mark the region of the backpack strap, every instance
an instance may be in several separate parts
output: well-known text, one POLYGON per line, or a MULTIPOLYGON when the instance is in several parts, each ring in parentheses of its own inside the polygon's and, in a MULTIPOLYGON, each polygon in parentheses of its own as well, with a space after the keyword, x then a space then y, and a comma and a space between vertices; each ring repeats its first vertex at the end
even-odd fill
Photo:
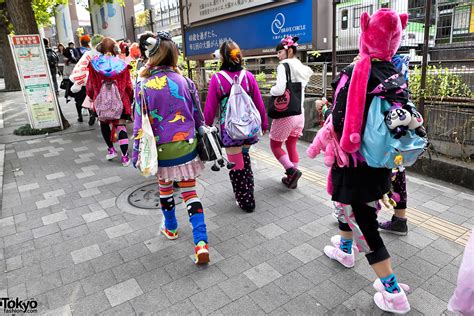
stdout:
POLYGON ((234 81, 225 71, 220 71, 218 74, 222 75, 231 85, 235 82, 234 81))
MULTIPOLYGON (((238 83, 241 85, 243 81, 244 77, 245 78, 247 87, 247 92, 251 91, 250 90, 249 81, 248 83, 248 78, 246 75, 246 70, 244 69, 242 69, 239 75, 238 79, 238 83)), ((220 74, 232 85, 234 84, 234 80, 224 71, 221 71, 217 73, 220 74)), ((218 79, 222 90, 223 90, 220 80, 218 79)))
POLYGON ((225 94, 221 81, 218 75, 220 73, 216 73, 216 75, 215 75, 218 82, 219 86, 222 96, 222 98, 225 94))

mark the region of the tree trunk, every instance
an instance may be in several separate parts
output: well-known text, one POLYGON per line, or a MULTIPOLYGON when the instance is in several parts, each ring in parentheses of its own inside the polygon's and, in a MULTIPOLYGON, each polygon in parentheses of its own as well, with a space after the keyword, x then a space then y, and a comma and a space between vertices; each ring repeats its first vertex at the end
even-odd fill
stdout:
POLYGON ((5 89, 7 91, 17 91, 21 89, 17 74, 17 73, 13 57, 8 40, 7 28, 0 27, 0 52, 2 55, 3 67, 4 71, 5 89))
POLYGON ((32 0, 6 0, 6 5, 8 13, 16 35, 33 34, 39 34, 38 28, 35 17, 32 7, 32 0))
MULTIPOLYGON (((32 0, 6 0, 6 5, 11 24, 12 24, 16 35, 39 34, 39 31, 32 6, 32 0)), ((61 118, 63 125, 64 129, 68 128, 70 125, 69 123, 62 113, 61 109, 58 103, 61 118)))

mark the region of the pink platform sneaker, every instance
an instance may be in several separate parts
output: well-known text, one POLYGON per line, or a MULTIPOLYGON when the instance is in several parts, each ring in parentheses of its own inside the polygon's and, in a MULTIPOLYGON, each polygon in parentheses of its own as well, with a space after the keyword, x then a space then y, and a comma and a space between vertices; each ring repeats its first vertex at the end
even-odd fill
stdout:
POLYGON ((354 267, 355 263, 355 256, 353 251, 350 255, 344 252, 337 247, 331 246, 325 246, 324 248, 324 252, 329 258, 337 261, 347 268, 351 268, 354 267))
POLYGON ((411 308, 405 292, 402 287, 400 293, 390 293, 386 291, 378 292, 374 295, 374 302, 381 310, 397 314, 405 314, 409 312, 411 308))

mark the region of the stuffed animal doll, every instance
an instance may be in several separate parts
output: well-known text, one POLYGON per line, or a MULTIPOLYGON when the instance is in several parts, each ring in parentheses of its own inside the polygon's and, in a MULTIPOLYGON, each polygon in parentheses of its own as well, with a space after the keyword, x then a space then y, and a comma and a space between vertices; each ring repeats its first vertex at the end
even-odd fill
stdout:
POLYGON ((371 59, 377 59, 383 61, 390 61, 395 54, 399 46, 402 35, 402 30, 406 28, 408 21, 408 15, 404 13, 399 15, 389 9, 381 9, 371 16, 366 12, 362 13, 360 20, 361 33, 359 44, 360 59, 355 64, 350 85, 348 91, 346 111, 346 117, 340 143, 343 150, 349 153, 353 153, 358 151, 361 145, 362 139, 362 129, 367 90, 368 80, 371 70, 371 59))

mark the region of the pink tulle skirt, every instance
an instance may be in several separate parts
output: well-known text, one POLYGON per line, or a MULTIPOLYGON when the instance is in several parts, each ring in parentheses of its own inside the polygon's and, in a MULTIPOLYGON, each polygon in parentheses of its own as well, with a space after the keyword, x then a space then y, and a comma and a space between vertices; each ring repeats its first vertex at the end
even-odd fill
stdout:
POLYGON ((175 166, 169 167, 158 167, 158 171, 157 176, 159 180, 168 181, 172 180, 173 181, 178 181, 178 182, 183 180, 194 179, 200 175, 204 169, 204 165, 202 161, 198 158, 197 158, 189 162, 175 166))

